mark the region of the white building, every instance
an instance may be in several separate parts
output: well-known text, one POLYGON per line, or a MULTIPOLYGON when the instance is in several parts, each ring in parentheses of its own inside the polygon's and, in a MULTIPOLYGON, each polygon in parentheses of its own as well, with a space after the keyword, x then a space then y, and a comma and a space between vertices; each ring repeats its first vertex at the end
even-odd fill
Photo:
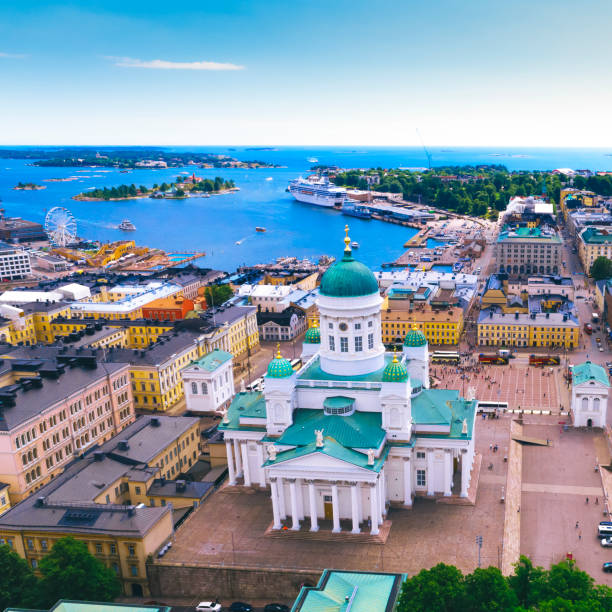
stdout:
POLYGON ((23 278, 31 275, 31 270, 30 257, 28 253, 22 249, 16 248, 4 242, 0 242, 0 280, 10 280, 23 278))
POLYGON ((610 385, 607 374, 602 366, 587 361, 572 368, 572 384, 571 405, 575 427, 597 427, 604 428, 606 424, 607 405, 610 385))
POLYGON ((238 392, 219 428, 225 435, 230 483, 271 488, 273 529, 328 529, 358 533, 366 526, 374 536, 387 515, 389 503, 410 508, 416 495, 468 497, 474 453, 474 424, 476 401, 462 399, 456 390, 429 389, 428 348, 424 334, 414 329, 407 334, 402 354, 387 354, 381 340, 381 299, 376 278, 370 270, 352 257, 348 235, 344 256, 323 275, 317 302, 321 325, 307 331, 304 351, 305 363, 297 373, 279 353, 267 369, 264 392, 238 392))
POLYGON ((215 349, 185 368, 181 372, 184 388, 187 411, 194 413, 210 413, 221 411, 223 407, 228 405, 235 393, 233 373, 233 357, 231 353, 219 349, 215 349))

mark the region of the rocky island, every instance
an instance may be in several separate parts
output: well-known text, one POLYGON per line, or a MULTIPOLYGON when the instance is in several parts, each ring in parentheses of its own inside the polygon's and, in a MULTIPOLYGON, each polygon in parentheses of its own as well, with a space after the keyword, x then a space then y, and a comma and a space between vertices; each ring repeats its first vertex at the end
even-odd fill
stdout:
POLYGON ((12 189, 16 190, 41 190, 46 189, 46 186, 38 185, 34 183, 29 182, 27 183, 20 182, 12 189))

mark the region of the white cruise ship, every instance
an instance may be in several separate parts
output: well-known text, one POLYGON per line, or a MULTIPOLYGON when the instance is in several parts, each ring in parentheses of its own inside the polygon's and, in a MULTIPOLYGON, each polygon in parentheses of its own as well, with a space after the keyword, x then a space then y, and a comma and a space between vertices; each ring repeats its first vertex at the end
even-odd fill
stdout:
POLYGON ((315 176, 307 179, 300 177, 290 182, 288 190, 294 197, 297 201, 326 207, 341 206, 347 198, 346 188, 334 186, 327 177, 321 177, 315 176))

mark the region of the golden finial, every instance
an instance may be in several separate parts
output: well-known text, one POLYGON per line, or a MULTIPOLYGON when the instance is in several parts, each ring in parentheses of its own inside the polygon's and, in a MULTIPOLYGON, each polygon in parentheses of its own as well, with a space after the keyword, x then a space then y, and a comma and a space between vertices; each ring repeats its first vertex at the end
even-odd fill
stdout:
POLYGON ((318 327, 318 323, 316 319, 314 319, 312 325, 313 328, 317 328, 318 327))
POLYGON ((394 347, 393 352, 393 363, 399 363, 398 359, 397 358, 397 347, 394 347))
POLYGON ((348 224, 346 225, 345 226, 345 236, 344 240, 345 246, 345 252, 350 253, 351 251, 350 244, 351 240, 348 234, 349 232, 349 228, 348 224))
POLYGON ((277 359, 281 359, 282 357, 280 350, 280 343, 277 343, 277 353, 276 357, 277 359))

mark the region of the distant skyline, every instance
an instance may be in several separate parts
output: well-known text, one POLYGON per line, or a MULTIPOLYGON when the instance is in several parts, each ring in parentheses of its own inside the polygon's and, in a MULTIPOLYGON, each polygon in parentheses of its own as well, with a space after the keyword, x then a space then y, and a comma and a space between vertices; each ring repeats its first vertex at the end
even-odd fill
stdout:
POLYGON ((420 146, 417 128, 428 146, 612 147, 612 123, 609 119, 612 84, 608 75, 612 49, 612 2, 586 0, 579 5, 568 0, 516 0, 508 4, 480 0, 384 1, 352 0, 258 0, 185 0, 179 3, 137 0, 30 1, 4 0, 0 5, 0 145, 319 145, 420 146))

